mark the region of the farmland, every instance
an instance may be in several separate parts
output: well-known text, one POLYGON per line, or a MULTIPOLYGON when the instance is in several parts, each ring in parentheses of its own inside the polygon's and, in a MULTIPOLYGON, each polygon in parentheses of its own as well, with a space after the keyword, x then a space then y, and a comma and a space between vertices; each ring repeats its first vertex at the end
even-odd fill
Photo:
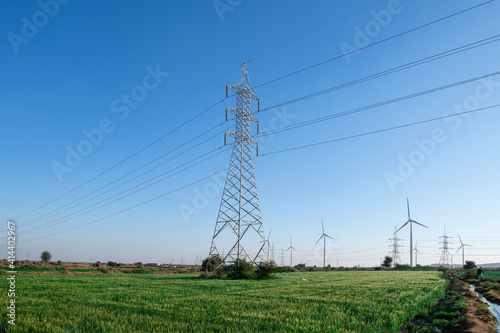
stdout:
MULTIPOLYGON (((193 274, 153 274, 45 275, 17 275, 17 313, 16 332, 44 331, 49 332, 156 332, 160 331, 177 332, 229 331, 240 332, 273 331, 312 332, 340 331, 367 332, 384 331, 397 332, 407 319, 422 311, 444 295, 446 282, 437 272, 311 272, 279 274, 277 279, 265 280, 204 280, 193 274)), ((6 316, 1 317, 2 330, 14 331, 6 322, 6 316)), ((6 293, 2 293, 2 307, 6 306, 7 298, 6 293)), ((2 288, 6 291, 6 281, 2 278, 2 288)))

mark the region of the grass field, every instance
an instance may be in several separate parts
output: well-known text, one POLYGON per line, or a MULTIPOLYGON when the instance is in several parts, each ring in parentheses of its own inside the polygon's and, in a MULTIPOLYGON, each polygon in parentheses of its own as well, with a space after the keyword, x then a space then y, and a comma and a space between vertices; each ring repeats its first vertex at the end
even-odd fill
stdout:
MULTIPOLYGON (((486 270, 485 269, 483 277, 488 278, 490 278, 496 280, 500 280, 500 271, 496 271, 486 270)), ((457 274, 461 276, 465 275, 465 271, 461 270, 463 271, 457 271, 457 274)), ((472 271, 476 272, 477 268, 472 271)))
MULTIPOLYGON (((408 318, 417 314, 444 295, 446 282, 438 272, 312 272, 279 274, 277 279, 260 281, 254 280, 205 280, 191 274, 156 275, 151 274, 93 275, 38 275, 35 279, 30 275, 17 275, 16 307, 17 315, 15 331, 7 322, 7 317, 4 313, 0 320, 2 331, 13 332, 264 332, 268 331, 309 332, 345 331, 352 332, 395 332, 408 318)), ((1 307, 6 310, 7 300, 7 283, 4 275, 2 282, 1 307)))

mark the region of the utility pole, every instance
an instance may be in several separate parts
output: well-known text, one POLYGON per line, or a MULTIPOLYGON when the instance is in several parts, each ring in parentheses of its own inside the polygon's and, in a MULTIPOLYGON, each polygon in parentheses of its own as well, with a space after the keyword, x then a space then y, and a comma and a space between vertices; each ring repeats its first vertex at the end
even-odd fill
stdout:
POLYGON ((226 120, 228 120, 228 112, 232 113, 236 118, 234 131, 225 133, 225 142, 228 135, 234 138, 232 153, 222 197, 218 216, 209 253, 209 258, 219 258, 220 264, 210 260, 206 271, 213 272, 222 265, 228 265, 234 263, 238 265, 241 260, 246 260, 255 265, 259 262, 268 261, 268 246, 263 228, 251 146, 253 144, 257 145, 257 157, 258 155, 258 145, 251 133, 250 126, 251 122, 256 122, 258 131, 258 121, 251 109, 251 100, 256 100, 260 106, 259 100, 250 85, 246 64, 244 61, 239 83, 226 86, 226 97, 229 97, 229 88, 236 93, 236 108, 226 108, 226 120), (226 256, 222 256, 219 250, 223 246, 222 239, 229 239, 230 249, 226 256))
POLYGON ((280 259, 280 265, 282 268, 285 264, 284 259, 284 248, 282 247, 280 259))

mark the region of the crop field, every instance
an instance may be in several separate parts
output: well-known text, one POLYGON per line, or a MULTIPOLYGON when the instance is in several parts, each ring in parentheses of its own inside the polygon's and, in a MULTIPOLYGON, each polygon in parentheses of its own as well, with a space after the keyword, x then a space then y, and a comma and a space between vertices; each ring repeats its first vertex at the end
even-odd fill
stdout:
MULTIPOLYGON (((370 272, 351 271, 347 272, 312 272, 277 274, 277 279, 263 280, 205 280, 193 274, 138 274, 104 275, 38 275, 35 279, 30 275, 18 275, 16 283, 16 327, 6 324, 6 314, 0 319, 1 331, 14 332, 251 332, 273 331, 312 332, 344 331, 353 332, 397 332, 407 319, 419 313, 445 295, 446 282, 438 272, 370 272)), ((7 292, 2 292, 1 299, 3 309, 7 304, 7 292)), ((6 278, 1 278, 2 289, 7 290, 6 278)))

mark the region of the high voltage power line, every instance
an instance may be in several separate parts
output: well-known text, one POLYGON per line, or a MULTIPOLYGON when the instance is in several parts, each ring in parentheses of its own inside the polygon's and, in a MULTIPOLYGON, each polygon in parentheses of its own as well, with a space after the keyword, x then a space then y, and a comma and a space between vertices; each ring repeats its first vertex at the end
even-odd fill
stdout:
MULTIPOLYGON (((79 189, 85 185, 89 183, 130 159, 134 157, 143 151, 184 126, 224 101, 226 99, 223 99, 195 116, 161 137, 130 156, 94 177, 80 185, 52 200, 24 214, 17 217, 18 218, 22 217, 35 211, 47 206, 48 205, 79 189)), ((401 36, 408 33, 441 21, 446 19, 468 11, 484 5, 493 1, 491 0, 465 10, 456 13, 435 21, 431 22, 419 27, 412 29, 400 34, 391 37, 382 41, 369 45, 370 46, 376 45, 388 40, 401 36)), ((315 144, 314 145, 322 144, 335 141, 344 140, 350 138, 371 134, 403 127, 410 126, 421 123, 446 118, 444 117, 439 117, 409 124, 401 125, 399 126, 361 134, 354 136, 343 138, 315 144)), ((464 47, 468 46, 470 49, 488 44, 499 40, 490 40, 499 36, 498 35, 480 41, 463 46, 464 47), (478 43, 485 42, 484 44, 472 46, 472 44, 478 43)), ((270 83, 290 76, 318 66, 334 59, 329 59, 329 60, 301 70, 264 83, 258 86, 262 86, 270 83)), ((74 201, 66 205, 48 213, 44 214, 43 216, 53 213, 59 209, 66 207, 76 201, 74 201)), ((112 182, 111 184, 129 175, 137 170, 137 169, 133 171, 112 182)), ((109 185, 108 184, 83 197, 84 198, 96 192, 109 185)), ((297 147, 286 150, 285 151, 296 149, 305 148, 305 146, 297 147)), ((307 99, 304 97, 310 98, 316 96, 304 96, 299 99, 307 99)), ((266 154, 265 155, 275 154, 284 151, 279 151, 266 154)), ((285 103, 292 103, 298 101, 298 99, 296 99, 285 103)), ((319 91, 321 92, 314 93, 319 95, 327 92, 323 91, 319 91)), ((469 112, 475 112, 486 109, 486 108, 475 110, 469 112)), ((440 58, 446 56, 451 55, 451 54, 444 55, 440 54, 440 58)), ((270 134, 280 132, 281 130, 274 132, 264 134, 270 134)), ((153 161, 139 168, 140 169, 144 167, 153 162, 153 161)), ((423 63, 438 59, 440 59, 437 58, 423 62, 423 63)), ((265 54, 252 58, 252 60, 264 55, 265 54)), ((456 49, 444 52, 444 53, 454 51, 458 49, 456 49)), ((453 54, 465 51, 465 50, 457 51, 453 54)), ((397 67, 390 70, 396 72, 397 67)), ((394 72, 388 72, 384 75, 392 74, 394 72)), ((410 67, 404 67, 406 68, 398 69, 397 71, 408 68, 410 67)), ((291 127, 286 130, 293 129, 297 127, 291 127)), ((221 78, 219 78, 209 84, 209 85, 216 81, 221 78)), ((382 76, 382 73, 374 74, 382 76)), ((488 107, 489 108, 496 107, 499 105, 488 107)), ((361 48, 356 51, 362 50, 364 48, 361 48)), ((177 104, 183 101, 184 100, 180 100, 177 104)), ((303 127, 307 125, 302 123, 303 127)), ((416 64, 411 66, 412 67, 418 65, 416 64)), ((78 201, 82 199, 82 198, 75 200, 78 201)), ((372 79, 376 77, 372 77, 368 79, 372 79)), ((199 91, 198 89, 193 95, 199 91)), ((191 95, 185 98, 188 99, 191 95)), ((281 46, 287 45, 286 43, 281 46)), ((220 124, 215 127, 221 126, 220 124)), ((402 66, 408 66, 408 64, 402 66)), ((222 77, 228 74, 228 73, 222 76, 222 77)), ((68 209, 74 208, 74 206, 68 209)), ((32 223, 35 220, 31 220, 32 223)), ((203 87, 199 90, 204 89, 203 87)), ((375 1, 372 5, 376 3, 375 1)), ((436 57, 436 55, 431 57, 436 57)), ((464 113, 469 113, 468 111, 464 113)), ((456 116, 455 114, 451 116, 456 116)), ((138 126, 142 126, 144 124, 138 126)), ((323 121, 325 120, 318 120, 323 121)), ((153 160, 156 161, 157 159, 153 160)), ((335 89, 341 89, 337 88, 335 89)), ((315 120, 313 121, 319 121, 315 120)))
POLYGON ((27 240, 23 241, 20 241, 20 243, 23 243, 45 238, 59 234, 79 228, 91 224, 101 221, 108 218, 122 213, 133 209, 148 203, 159 199, 181 190, 188 187, 205 180, 210 178, 214 175, 216 175, 226 171, 228 169, 224 169, 217 172, 210 176, 204 177, 188 184, 168 192, 152 198, 132 206, 111 214, 105 216, 67 229, 47 235, 27 240))
POLYGON ((301 146, 294 147, 277 151, 271 152, 266 154, 262 154, 259 156, 265 156, 269 155, 282 153, 295 150, 309 148, 325 144, 352 139, 360 137, 389 131, 393 130, 412 126, 425 123, 444 119, 481 111, 498 107, 500 107, 500 104, 497 104, 477 109, 476 110, 466 111, 460 113, 456 113, 452 115, 437 117, 405 124, 372 131, 339 138, 320 142, 301 146))
MULTIPOLYGON (((172 109, 183 102, 187 100, 229 74, 242 66, 238 65, 214 79, 207 84, 181 99, 162 111, 156 114, 152 117, 146 120, 130 130, 109 143, 102 146, 97 149, 96 152, 101 150, 133 132, 151 121, 160 115, 172 109)), ((268 50, 250 59, 248 62, 255 60, 274 51, 312 34, 342 20, 362 11, 385 0, 379 0, 370 4, 348 14, 334 20, 326 24, 306 33, 284 43, 278 46, 268 50)), ((29 188, 37 186, 56 176, 52 175, 38 182, 29 188)), ((229 96, 219 101, 216 105, 221 103, 231 96, 229 96)), ((7 199, 2 202, 8 201, 10 199, 7 199)))
POLYGON ((377 42, 375 42, 364 47, 361 47, 353 51, 344 53, 344 54, 331 58, 319 63, 310 66, 294 72, 287 74, 272 80, 266 82, 261 84, 254 87, 255 89, 280 80, 314 68, 344 57, 366 49, 380 44, 405 35, 431 25, 448 19, 475 9, 492 2, 496 0, 489 0, 489 1, 470 7, 466 9, 447 16, 427 23, 422 25, 415 28, 410 29, 406 31, 392 36, 377 42))
MULTIPOLYGON (((40 219, 44 219, 58 214, 56 212, 74 203, 86 198, 128 176, 134 173, 158 160, 162 158, 183 146, 206 134, 207 133, 220 126, 218 125, 194 138, 186 142, 162 155, 139 167, 124 175, 91 192, 60 207, 38 217, 34 219, 25 222, 23 225, 28 225, 40 219)), ((208 141, 218 136, 226 131, 226 130, 217 133, 204 141, 199 143, 169 159, 160 163, 146 171, 104 192, 92 198, 77 204, 58 213, 61 213, 68 210, 78 206, 84 203, 94 199, 119 187, 150 172, 167 163, 192 150, 202 145, 208 141)))
MULTIPOLYGON (((425 58, 400 66, 381 72, 353 81, 298 98, 263 109, 262 111, 292 103, 302 100, 315 97, 325 93, 341 89, 346 87, 400 71, 406 69, 448 56, 492 43, 498 41, 499 34, 491 37, 487 38, 471 43, 425 58)), ((325 120, 331 119, 342 115, 335 115, 331 118, 325 117, 298 124, 272 131, 262 133, 258 136, 268 135, 308 125, 325 120)), ((41 208, 85 185, 88 183, 134 156, 139 152, 137 152, 100 174, 70 191, 47 203, 38 207, 41 208)), ((118 179, 118 180, 140 169, 179 148, 191 142, 221 125, 222 123, 199 135, 178 147, 161 156, 118 179)), ((72 203, 81 199, 80 198, 59 208, 37 218, 37 219, 67 206, 72 203)), ((83 198, 95 193, 98 189, 84 196, 83 198)), ((38 209, 35 209, 18 217, 19 218, 38 209)), ((203 112, 207 111, 217 105, 213 105, 209 108, 204 110, 203 112)), ((347 112, 349 113, 353 112, 358 112, 358 109, 347 112)), ((163 137, 152 143, 153 144, 162 139, 163 137)), ((147 145, 143 150, 148 148, 151 145, 147 145)), ((467 82, 461 82, 456 84, 462 84, 467 82)), ((374 107, 369 105, 369 108, 374 107)), ((109 184, 118 181, 116 180, 109 184)))
POLYGON ((262 112, 279 107, 315 97, 341 89, 368 81, 418 66, 427 63, 466 51, 500 41, 500 34, 471 43, 443 52, 424 58, 399 66, 374 74, 336 86, 316 92, 268 107, 260 110, 262 112))
MULTIPOLYGON (((46 206, 47 205, 71 193, 110 171, 153 145, 157 143, 207 112, 226 100, 231 95, 219 101, 173 129, 169 132, 118 163, 109 168, 92 178, 69 191, 40 206, 37 207, 15 218, 17 219, 46 206)), ((433 21, 382 40, 371 44, 365 47, 357 49, 356 52, 385 42, 399 37, 428 26, 472 10, 487 4, 495 0, 492 0, 470 7, 466 9, 433 21)), ((345 56, 349 54, 343 54, 345 55, 335 57, 308 67, 260 84, 254 88, 257 88, 282 79, 305 71, 327 63, 345 56)), ((216 79, 203 88, 200 89, 173 105, 169 108, 161 112, 162 113, 172 108, 201 90, 210 85, 214 82, 232 72, 235 68, 216 79)), ((344 18, 358 12, 359 10, 344 17, 344 18)), ((137 128, 145 124, 145 122, 136 127, 137 128)), ((157 116, 154 117, 146 121, 147 122, 157 116)), ((376 3, 372 3, 368 7, 376 3)), ((134 129, 127 133, 127 134, 134 130, 134 129)))
MULTIPOLYGON (((125 191, 114 195, 104 200, 106 201, 115 197, 121 195, 121 197, 110 202, 102 204, 102 201, 96 203, 79 210, 79 211, 69 214, 54 221, 43 224, 22 232, 25 234, 31 232, 40 230, 46 227, 51 226, 62 223, 68 220, 63 220, 73 215, 83 211, 90 208, 101 203, 100 207, 95 208, 72 217, 75 218, 89 213, 106 206, 145 189, 162 181, 163 181, 192 167, 218 155, 229 149, 226 148, 213 155, 206 158, 188 167, 186 167, 177 172, 172 175, 163 178, 151 184, 145 186, 128 194, 124 195, 123 194, 144 184, 150 181, 150 180, 134 186, 125 191), (61 222, 55 222, 59 220, 61 222)), ((218 148, 203 155, 207 155, 219 149, 218 148)))
POLYGON ((434 88, 411 94, 392 99, 353 109, 318 118, 270 131, 264 132, 259 136, 264 136, 286 131, 295 129, 314 124, 330 120, 336 118, 345 116, 364 111, 378 107, 398 102, 417 97, 428 94, 447 89, 469 83, 482 79, 498 75, 500 74, 500 71, 487 74, 464 80, 441 86, 434 88))

